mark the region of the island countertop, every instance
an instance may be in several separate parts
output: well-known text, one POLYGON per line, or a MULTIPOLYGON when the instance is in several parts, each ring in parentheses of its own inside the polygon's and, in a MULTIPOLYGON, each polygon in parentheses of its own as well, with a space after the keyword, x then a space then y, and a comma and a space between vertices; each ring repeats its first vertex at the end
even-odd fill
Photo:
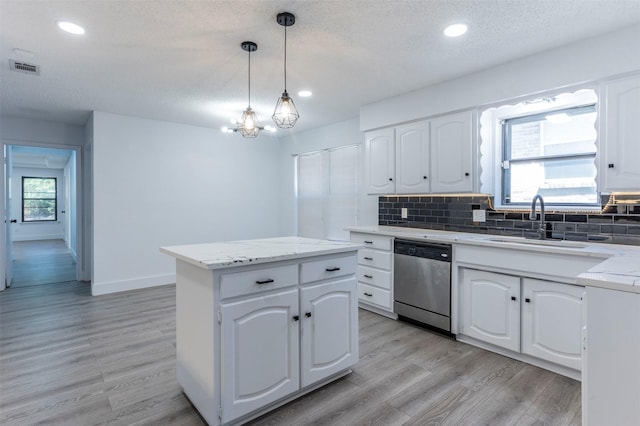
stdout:
POLYGON ((161 247, 161 252, 205 269, 218 269, 255 264, 267 263, 275 261, 338 253, 356 250, 362 245, 349 242, 333 241, 291 236, 260 239, 221 242, 161 247))

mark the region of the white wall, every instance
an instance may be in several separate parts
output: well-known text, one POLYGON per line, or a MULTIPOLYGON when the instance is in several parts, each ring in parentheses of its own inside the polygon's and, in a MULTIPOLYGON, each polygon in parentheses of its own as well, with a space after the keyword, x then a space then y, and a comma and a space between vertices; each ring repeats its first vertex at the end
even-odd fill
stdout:
POLYGON ((11 181, 12 191, 12 210, 11 217, 18 222, 13 226, 12 241, 28 241, 54 239, 64 239, 64 224, 63 222, 65 215, 60 212, 65 210, 64 202, 66 195, 64 171, 60 169, 32 168, 24 167, 13 167, 13 172, 11 181), (57 221, 53 222, 33 222, 29 223, 22 222, 22 179, 24 176, 29 177, 56 177, 57 195, 58 199, 57 212, 57 221))
MULTIPOLYGON (((280 167, 281 172, 280 181, 280 201, 282 213, 280 219, 280 230, 283 235, 296 235, 297 230, 295 214, 296 210, 295 187, 295 161, 293 155, 296 154, 315 151, 347 145, 359 144, 362 150, 364 146, 364 135, 359 129, 359 120, 356 118, 305 132, 298 133, 288 136, 281 136, 280 141, 280 167)), ((358 225, 377 225, 377 196, 367 196, 364 187, 364 155, 361 155, 360 174, 360 181, 361 195, 359 201, 358 225)))
POLYGON ((585 40, 507 63, 476 73, 362 107, 360 117, 360 129, 364 131, 436 115, 452 111, 490 104, 504 100, 598 80, 640 69, 640 55, 638 49, 640 38, 640 24, 602 36, 585 40))
POLYGON ((236 134, 225 134, 218 130, 98 112, 94 112, 92 120, 93 132, 93 251, 92 294, 100 294, 175 282, 175 259, 159 253, 159 247, 163 246, 279 236, 278 222, 281 211, 279 197, 278 140, 265 135, 254 139, 245 139, 236 134))

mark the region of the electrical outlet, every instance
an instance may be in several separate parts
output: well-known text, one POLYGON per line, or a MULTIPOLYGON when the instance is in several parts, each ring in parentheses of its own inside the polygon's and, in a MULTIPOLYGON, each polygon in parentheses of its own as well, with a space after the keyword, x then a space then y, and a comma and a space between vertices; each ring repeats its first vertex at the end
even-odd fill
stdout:
POLYGON ((406 208, 401 208, 401 217, 402 219, 406 219, 408 216, 408 209, 406 208))
POLYGON ((476 209, 477 210, 472 210, 473 216, 473 222, 486 222, 486 210, 476 209))

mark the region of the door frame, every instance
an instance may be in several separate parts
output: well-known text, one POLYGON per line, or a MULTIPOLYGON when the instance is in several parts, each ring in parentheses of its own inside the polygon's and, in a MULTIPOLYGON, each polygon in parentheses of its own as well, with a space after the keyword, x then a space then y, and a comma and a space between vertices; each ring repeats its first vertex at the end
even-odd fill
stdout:
MULTIPOLYGON (((75 223, 76 233, 76 280, 80 281, 87 280, 84 276, 86 270, 85 265, 86 260, 84 251, 85 239, 85 233, 84 224, 86 221, 84 209, 84 193, 83 189, 85 185, 82 178, 84 175, 82 166, 83 164, 83 146, 60 144, 54 144, 31 141, 8 139, 2 139, 2 150, 7 149, 8 146, 25 146, 37 148, 42 148, 57 149, 75 151, 76 165, 75 181, 76 191, 76 219, 75 223)), ((10 226, 10 223, 0 226, 0 292, 6 288, 6 276, 7 272, 6 261, 6 251, 7 237, 6 226, 10 226)), ((6 187, 5 171, 0 172, 0 196, 4 207, 6 187)))

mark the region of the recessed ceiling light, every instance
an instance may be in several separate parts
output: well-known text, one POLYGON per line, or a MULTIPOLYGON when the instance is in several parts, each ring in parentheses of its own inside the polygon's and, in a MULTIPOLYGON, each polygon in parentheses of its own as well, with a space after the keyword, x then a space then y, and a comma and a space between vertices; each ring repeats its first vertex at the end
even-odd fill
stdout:
POLYGON ((457 37, 462 35, 467 32, 468 28, 466 24, 458 23, 459 24, 454 24, 449 26, 445 28, 444 33, 446 36, 451 37, 457 37))
POLYGON ((312 92, 308 90, 303 90, 298 92, 298 96, 303 97, 308 97, 312 96, 312 92))
POLYGON ((84 34, 85 32, 84 28, 76 24, 70 22, 64 21, 58 21, 57 24, 60 29, 71 34, 80 35, 84 34))

